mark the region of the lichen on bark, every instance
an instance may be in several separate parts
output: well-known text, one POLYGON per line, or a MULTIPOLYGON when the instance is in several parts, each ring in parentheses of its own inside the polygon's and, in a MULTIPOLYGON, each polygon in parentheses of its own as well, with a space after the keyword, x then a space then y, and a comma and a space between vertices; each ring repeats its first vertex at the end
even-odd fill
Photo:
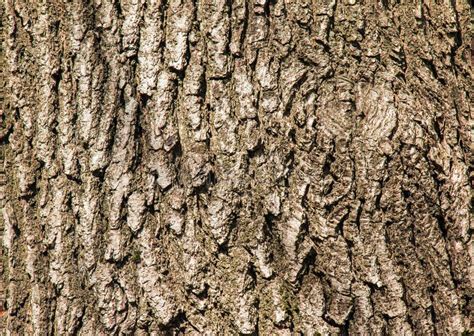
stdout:
POLYGON ((473 181, 472 84, 470 4, 463 0, 435 3, 431 1, 289 0, 145 0, 43 1, 5 0, 1 5, 0 98, 0 192, 2 249, 0 268, 0 304, 5 300, 6 313, 0 309, 0 328, 8 335, 296 335, 454 335, 473 332, 473 294, 472 193, 473 181))

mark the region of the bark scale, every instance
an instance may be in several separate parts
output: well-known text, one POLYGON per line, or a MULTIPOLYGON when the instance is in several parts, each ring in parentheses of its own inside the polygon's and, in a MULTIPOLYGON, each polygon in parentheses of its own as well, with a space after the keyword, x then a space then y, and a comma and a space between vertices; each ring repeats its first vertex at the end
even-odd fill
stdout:
POLYGON ((2 89, 0 175, 3 245, 0 292, 8 310, 0 322, 7 335, 159 335, 163 334, 210 335, 247 334, 276 335, 455 335, 472 330, 473 313, 472 176, 473 157, 469 11, 468 1, 271 0, 138 0, 42 1, 6 0, 2 5, 2 89))

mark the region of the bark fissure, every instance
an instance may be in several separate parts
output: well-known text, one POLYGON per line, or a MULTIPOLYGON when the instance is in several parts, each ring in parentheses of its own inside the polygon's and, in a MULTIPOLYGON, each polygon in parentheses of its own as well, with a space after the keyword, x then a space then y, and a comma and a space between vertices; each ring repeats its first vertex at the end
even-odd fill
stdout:
POLYGON ((39 4, 8 0, 1 4, 0 97, 0 231, 4 247, 0 256, 0 328, 9 334, 42 335, 270 334, 371 335, 457 334, 472 332, 472 132, 469 4, 457 0, 445 4, 306 0, 157 0, 53 1, 39 4))

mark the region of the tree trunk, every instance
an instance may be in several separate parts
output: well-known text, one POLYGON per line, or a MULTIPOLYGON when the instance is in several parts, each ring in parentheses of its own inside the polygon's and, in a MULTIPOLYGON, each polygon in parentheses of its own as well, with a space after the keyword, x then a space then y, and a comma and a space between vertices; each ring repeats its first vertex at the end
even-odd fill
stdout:
POLYGON ((0 327, 9 335, 349 335, 456 335, 472 333, 474 320, 472 218, 473 150, 470 49, 470 6, 467 0, 436 1, 364 0, 101 0, 41 1, 5 0, 2 7, 1 93, 2 97, 0 167, 3 248, 0 293, 5 312, 0 309, 0 327))

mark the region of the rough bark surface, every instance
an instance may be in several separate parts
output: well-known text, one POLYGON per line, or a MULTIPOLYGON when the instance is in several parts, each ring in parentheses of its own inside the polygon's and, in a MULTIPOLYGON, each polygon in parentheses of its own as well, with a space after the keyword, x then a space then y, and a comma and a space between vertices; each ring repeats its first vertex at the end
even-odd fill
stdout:
POLYGON ((219 335, 244 334, 277 335, 455 335, 472 332, 474 283, 471 198, 473 178, 472 88, 470 6, 467 0, 436 1, 362 0, 55 0, 45 1, 3 0, 2 5, 0 176, 3 244, 0 294, 6 313, 0 309, 0 326, 7 335, 219 335))

